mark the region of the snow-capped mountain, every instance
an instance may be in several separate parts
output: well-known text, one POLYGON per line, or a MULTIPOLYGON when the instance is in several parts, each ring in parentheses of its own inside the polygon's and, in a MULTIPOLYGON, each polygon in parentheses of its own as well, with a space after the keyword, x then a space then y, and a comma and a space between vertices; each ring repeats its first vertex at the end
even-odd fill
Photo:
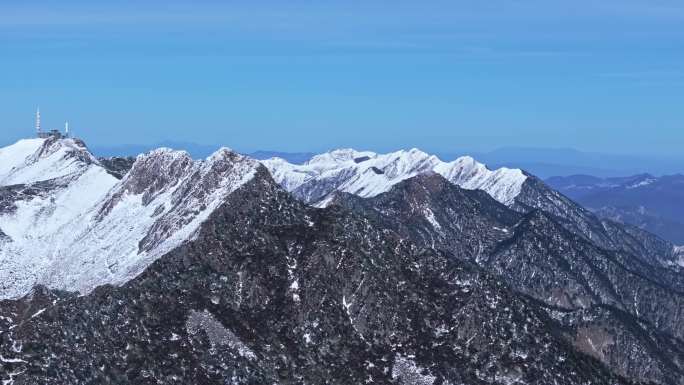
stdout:
POLYGON ((452 162, 444 162, 435 156, 428 154, 417 149, 405 150, 385 154, 349 149, 341 149, 318 155, 302 165, 292 164, 280 158, 273 158, 262 162, 271 172, 277 182, 300 199, 318 206, 326 206, 336 191, 346 192, 363 197, 371 197, 387 191, 397 183, 417 175, 430 172, 437 172, 453 183, 467 189, 482 189, 504 205, 512 205, 519 193, 527 177, 521 170, 503 168, 493 171, 469 157, 461 157, 452 162))
POLYGON ((449 163, 417 149, 405 150, 385 154, 349 149, 340 149, 317 155, 303 165, 293 164, 278 157, 262 161, 271 172, 275 180, 299 199, 319 207, 325 207, 333 201, 336 193, 343 192, 366 198, 373 197, 390 190, 394 185, 419 174, 438 173, 450 182, 464 189, 485 191, 497 201, 521 213, 527 213, 533 210, 541 210, 556 218, 562 225, 572 232, 582 236, 604 248, 628 251, 649 260, 657 260, 666 265, 674 263, 673 245, 644 231, 639 232, 634 229, 626 231, 624 227, 599 218, 592 212, 551 188, 538 178, 519 169, 501 168, 493 171, 466 155, 449 163), (641 241, 634 242, 636 237, 641 241))
POLYGON ((0 186, 27 184, 67 177, 76 178, 90 170, 94 170, 91 166, 99 164, 97 160, 90 154, 82 141, 75 139, 61 139, 53 137, 44 139, 23 139, 13 145, 0 149, 0 186))
POLYGON ((233 191, 252 177, 259 163, 223 148, 205 160, 194 162, 186 152, 159 149, 138 157, 129 173, 120 181, 110 174, 88 151, 82 142, 72 139, 49 138, 23 141, 0 151, 3 162, 1 195, 0 230, 3 235, 0 245, 0 298, 16 297, 27 293, 36 283, 59 289, 86 292, 102 284, 120 284, 140 273, 151 262, 191 237, 200 224, 233 191))
POLYGON ((104 170, 81 142, 73 139, 60 139, 54 138, 22 140, 0 150, 0 230, 4 235, 0 245, 0 299, 22 294, 31 288, 40 274, 46 269, 45 263, 58 257, 53 253, 60 248, 55 242, 64 239, 60 237, 53 239, 53 235, 64 233, 71 234, 69 224, 77 222, 85 208, 95 204, 104 198, 109 190, 116 184, 117 180, 104 170))

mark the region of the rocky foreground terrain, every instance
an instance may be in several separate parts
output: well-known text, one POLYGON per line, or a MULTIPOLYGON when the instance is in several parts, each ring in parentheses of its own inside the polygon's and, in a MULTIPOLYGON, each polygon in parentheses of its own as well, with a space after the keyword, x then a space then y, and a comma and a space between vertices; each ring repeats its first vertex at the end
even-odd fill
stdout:
POLYGON ((5 384, 359 384, 684 384, 684 272, 678 263, 681 250, 649 233, 600 218, 521 170, 488 170, 470 158, 446 164, 416 151, 384 155, 349 152, 324 154, 301 170, 281 160, 258 162, 224 148, 204 161, 193 160, 182 152, 160 149, 131 160, 96 159, 81 142, 46 140, 0 148, 0 272, 4 280, 0 305, 0 380, 5 384), (87 201, 77 197, 88 190, 87 201))

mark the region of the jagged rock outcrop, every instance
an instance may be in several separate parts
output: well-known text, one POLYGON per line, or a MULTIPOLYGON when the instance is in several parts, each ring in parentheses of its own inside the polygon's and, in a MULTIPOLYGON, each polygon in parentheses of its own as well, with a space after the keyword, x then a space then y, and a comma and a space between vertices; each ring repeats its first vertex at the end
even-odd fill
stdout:
POLYGON ((110 174, 118 179, 122 179, 127 172, 131 169, 136 160, 136 157, 132 157, 101 157, 97 159, 100 163, 110 174))

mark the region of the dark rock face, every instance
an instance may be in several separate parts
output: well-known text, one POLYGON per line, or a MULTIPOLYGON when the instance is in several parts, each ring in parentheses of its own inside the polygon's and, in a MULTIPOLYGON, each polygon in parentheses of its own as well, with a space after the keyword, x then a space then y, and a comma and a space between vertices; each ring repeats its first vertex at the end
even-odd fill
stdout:
MULTIPOLYGON (((233 193, 228 201, 205 222, 197 238, 156 261, 144 273, 121 287, 104 286, 83 297, 36 288, 33 294, 21 300, 0 302, 0 378, 18 384, 88 384, 92 383, 151 384, 300 384, 357 384, 371 382, 385 384, 627 384, 632 383, 607 370, 597 359, 579 351, 556 320, 549 317, 537 301, 517 294, 505 284, 476 265, 440 251, 415 245, 398 233, 410 230, 382 228, 376 219, 367 219, 341 208, 315 209, 298 202, 276 185, 262 168, 256 178, 233 193)), ((509 218, 499 207, 491 209, 491 216, 509 218)), ((471 196, 465 207, 479 201, 471 196)), ((478 223, 463 223, 476 229, 478 223)), ((429 189, 441 188, 438 181, 429 189)))
MULTIPOLYGON (((559 328, 568 328, 567 340, 604 362, 619 373, 644 380, 655 380, 661 383, 682 383, 684 365, 675 348, 672 355, 662 354, 652 348, 665 340, 675 347, 684 336, 684 274, 666 263, 672 254, 671 245, 640 230, 612 222, 600 222, 589 212, 576 211, 582 223, 592 225, 593 230, 581 232, 579 227, 558 221, 557 216, 537 210, 522 215, 499 204, 486 194, 462 190, 437 175, 414 177, 399 184, 389 192, 367 200, 341 193, 334 202, 367 217, 379 226, 392 229, 421 246, 437 249, 473 261, 502 279, 518 292, 535 299, 554 318, 558 318, 558 312, 574 314, 576 318, 560 317, 559 328), (597 312, 613 322, 604 344, 594 352, 587 351, 587 333, 604 325, 589 322, 576 314, 591 314, 597 312), (625 245, 618 249, 604 248, 590 241, 586 235, 594 233, 613 245, 618 238, 625 245), (640 355, 631 354, 632 349, 639 349, 640 355)), ((589 335, 598 341, 598 332, 589 335)))
POLYGON ((480 190, 467 190, 459 188, 437 174, 422 174, 400 183, 389 192, 372 198, 362 198, 346 193, 338 193, 332 204, 341 205, 372 219, 381 226, 392 229, 402 236, 426 247, 436 248, 449 253, 463 260, 478 260, 489 255, 497 243, 509 237, 509 232, 522 216, 494 200, 486 193, 480 190))
POLYGON ((136 158, 134 157, 109 157, 105 158, 97 158, 100 163, 110 174, 118 179, 122 179, 125 174, 130 170, 135 162, 136 158))
POLYGON ((48 181, 43 181, 29 184, 25 184, 6 186, 0 186, 0 213, 7 214, 14 213, 17 207, 15 203, 22 201, 27 201, 39 197, 45 198, 50 196, 52 192, 67 185, 68 183, 68 178, 60 178, 48 181))

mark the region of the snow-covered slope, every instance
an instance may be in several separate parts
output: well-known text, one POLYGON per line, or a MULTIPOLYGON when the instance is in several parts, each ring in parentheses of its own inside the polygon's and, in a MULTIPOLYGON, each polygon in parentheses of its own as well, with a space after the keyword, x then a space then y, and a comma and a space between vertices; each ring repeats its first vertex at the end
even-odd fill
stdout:
POLYGON ((6 298, 19 289, 18 294, 24 293, 33 284, 21 276, 39 274, 41 261, 52 256, 43 255, 56 246, 50 238, 66 225, 77 219, 85 209, 102 200, 117 181, 103 169, 81 141, 74 139, 59 139, 54 137, 46 139, 32 139, 22 140, 13 145, 0 149, 0 231, 4 235, 0 241, 0 298, 6 298), (25 283, 28 287, 18 288, 25 283))
POLYGON ((350 149, 341 149, 318 155, 303 165, 295 165, 277 157, 262 162, 271 172, 277 182, 303 200, 321 206, 327 205, 335 191, 342 191, 365 197, 371 197, 387 191, 394 185, 404 180, 423 173, 437 172, 453 183, 467 189, 483 189, 502 204, 512 205, 527 177, 521 170, 503 168, 493 171, 469 157, 462 157, 450 162, 444 162, 434 156, 416 149, 398 151, 386 154, 379 154, 371 152, 361 152, 350 149))
POLYGON ((120 182, 110 175, 79 142, 69 139, 49 140, 38 144, 32 154, 26 143, 1 154, 12 154, 11 159, 24 158, 6 171, 3 181, 13 184, 1 187, 0 235, 0 299, 16 297, 26 293, 37 283, 54 288, 87 292, 102 284, 120 284, 135 276, 157 258, 191 238, 200 225, 229 194, 253 176, 260 163, 225 149, 220 150, 205 160, 193 161, 187 153, 163 149, 139 156, 130 172, 120 182))
POLYGON ((75 139, 59 139, 54 137, 46 139, 34 139, 22 140, 13 145, 0 149, 0 185, 4 186, 22 184, 26 184, 66 177, 77 177, 93 165, 98 163, 95 157, 90 154, 82 141, 75 139))
POLYGON ((0 176, 0 229, 12 243, 10 250, 23 243, 36 243, 43 235, 51 233, 80 214, 85 208, 101 200, 116 182, 115 178, 108 174, 88 151, 83 142, 73 139, 64 139, 51 138, 22 140, 13 145, 0 149, 2 172, 0 176))
POLYGON ((0 180, 2 180, 15 168, 25 165, 27 158, 35 153, 45 141, 44 139, 23 139, 12 145, 0 149, 0 180))

